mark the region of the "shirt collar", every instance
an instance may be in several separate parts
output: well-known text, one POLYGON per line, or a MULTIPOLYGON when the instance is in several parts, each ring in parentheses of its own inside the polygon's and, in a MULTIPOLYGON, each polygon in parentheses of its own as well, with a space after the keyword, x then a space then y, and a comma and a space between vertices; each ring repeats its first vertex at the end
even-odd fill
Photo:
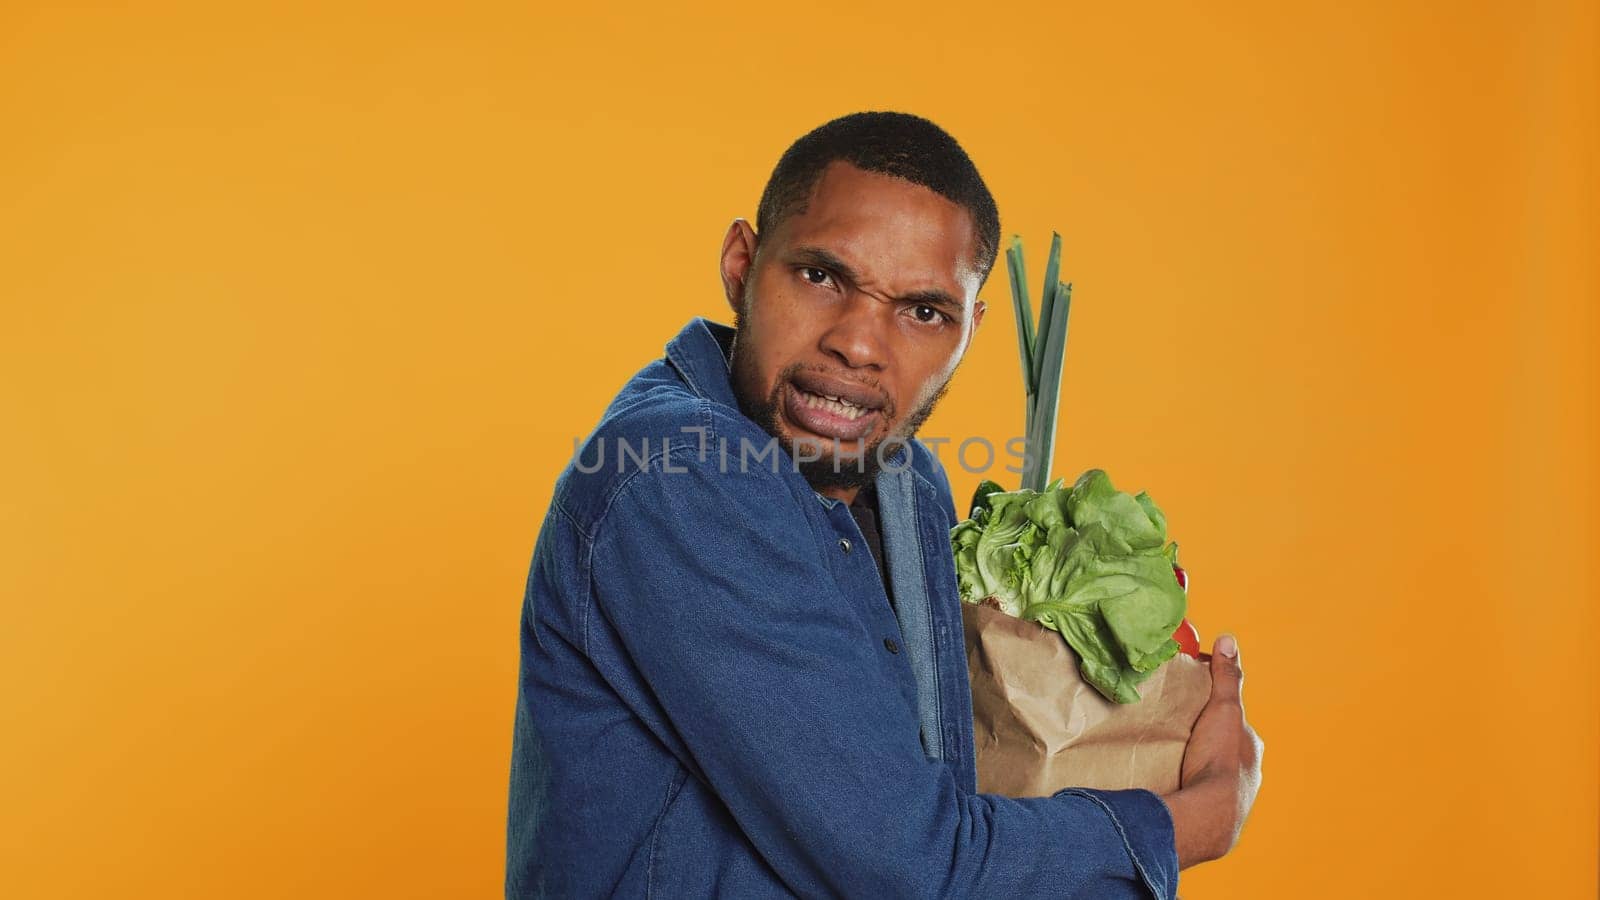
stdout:
MULTIPOLYGON (((666 357, 697 396, 726 406, 743 415, 732 386, 731 351, 736 330, 731 326, 696 315, 666 345, 666 357)), ((875 487, 886 480, 907 475, 909 446, 903 443, 893 447, 879 472, 875 487)), ((840 501, 817 492, 824 506, 830 509, 840 501)))
POLYGON ((694 393, 699 396, 738 410, 739 406, 732 388, 731 351, 735 328, 698 316, 691 319, 666 346, 666 357, 694 393))

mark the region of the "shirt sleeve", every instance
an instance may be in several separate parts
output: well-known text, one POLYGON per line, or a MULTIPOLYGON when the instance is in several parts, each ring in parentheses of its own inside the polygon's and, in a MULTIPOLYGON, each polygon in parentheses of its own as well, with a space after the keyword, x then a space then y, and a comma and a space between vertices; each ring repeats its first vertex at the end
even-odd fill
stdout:
POLYGON ((1175 898, 1177 865, 1170 814, 1160 799, 1148 791, 1065 790, 1050 797, 1019 799, 961 791, 949 769, 923 752, 916 713, 898 688, 894 666, 902 663, 866 625, 835 581, 798 496, 783 476, 760 467, 719 471, 715 461, 675 450, 664 472, 661 457, 629 475, 595 530, 592 563, 595 611, 609 622, 680 740, 680 761, 721 799, 744 833, 789 888, 801 896, 1175 898))

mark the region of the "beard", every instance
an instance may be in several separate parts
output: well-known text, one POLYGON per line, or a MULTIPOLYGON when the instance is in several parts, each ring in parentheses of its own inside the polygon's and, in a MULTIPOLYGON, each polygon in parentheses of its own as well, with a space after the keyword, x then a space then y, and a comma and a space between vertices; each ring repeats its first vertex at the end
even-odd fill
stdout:
MULTIPOLYGON (((864 446, 859 454, 838 454, 838 448, 863 446, 865 438, 842 441, 817 437, 784 438, 779 429, 778 414, 784 388, 792 373, 802 368, 798 363, 779 371, 767 396, 759 396, 760 373, 754 370, 754 361, 739 338, 748 334, 743 314, 751 302, 748 286, 735 313, 735 335, 731 357, 733 389, 742 412, 771 436, 781 441, 795 463, 796 469, 814 489, 833 488, 861 488, 873 483, 881 468, 880 450, 886 442, 909 442, 948 390, 950 378, 946 378, 936 391, 882 437, 864 446), (799 450, 803 447, 809 451, 802 459, 799 450)), ((893 413, 892 406, 879 413, 893 413)), ((908 464, 909 458, 901 462, 901 466, 908 464)))

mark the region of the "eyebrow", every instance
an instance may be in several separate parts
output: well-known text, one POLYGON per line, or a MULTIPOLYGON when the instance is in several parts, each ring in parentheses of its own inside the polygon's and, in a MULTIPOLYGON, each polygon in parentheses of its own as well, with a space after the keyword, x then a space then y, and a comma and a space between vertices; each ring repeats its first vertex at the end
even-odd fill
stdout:
MULTIPOLYGON (((802 246, 791 251, 789 255, 794 262, 814 265, 832 270, 844 279, 859 284, 859 274, 830 250, 814 246, 802 246)), ((965 315, 965 305, 948 292, 937 288, 914 291, 894 298, 896 301, 941 306, 954 313, 957 319, 965 315)))

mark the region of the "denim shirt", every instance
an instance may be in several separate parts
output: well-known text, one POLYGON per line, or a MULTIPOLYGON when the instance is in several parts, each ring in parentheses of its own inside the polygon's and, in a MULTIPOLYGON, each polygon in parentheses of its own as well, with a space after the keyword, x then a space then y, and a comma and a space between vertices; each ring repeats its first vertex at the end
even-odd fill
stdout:
POLYGON ((1172 820, 1163 800, 1147 791, 1062 790, 1049 797, 1017 799, 977 792, 971 705, 956 577, 948 537, 957 515, 944 469, 920 440, 893 447, 875 481, 894 608, 847 504, 814 491, 779 444, 740 411, 729 379, 732 328, 696 317, 625 385, 559 477, 533 553, 521 621, 521 662, 512 751, 505 888, 506 897, 964 897, 1175 898, 1178 872, 1172 820))

